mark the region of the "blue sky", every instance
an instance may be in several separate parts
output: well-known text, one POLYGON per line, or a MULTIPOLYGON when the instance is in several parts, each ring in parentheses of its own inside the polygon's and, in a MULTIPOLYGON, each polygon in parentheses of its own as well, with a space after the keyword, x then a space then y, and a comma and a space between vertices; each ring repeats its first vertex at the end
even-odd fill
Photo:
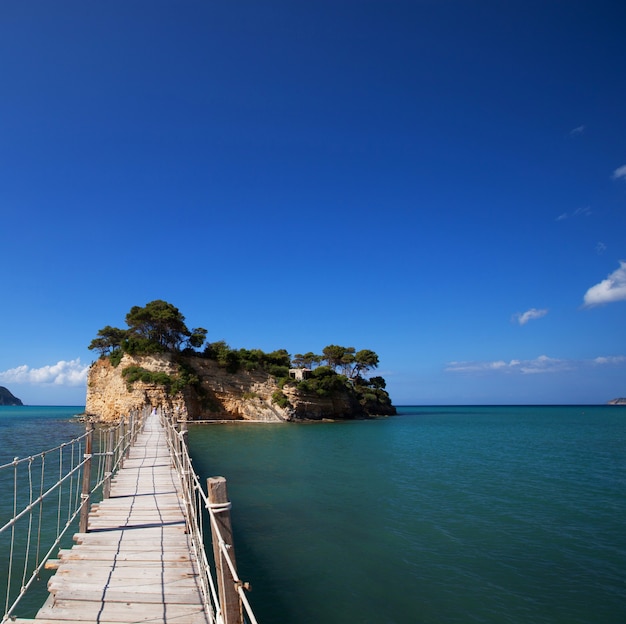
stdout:
POLYGON ((190 327, 207 327, 209 341, 224 339, 234 347, 320 352, 329 343, 376 350, 395 404, 600 403, 626 394, 626 89, 624 78, 626 5, 617 1, 285 0, 218 2, 187 0, 66 1, 4 0, 0 5, 0 260, 4 268, 0 320, 0 382, 29 404, 84 404, 86 369, 95 356, 86 347, 104 325, 121 326, 130 307, 161 298, 179 307, 190 327))

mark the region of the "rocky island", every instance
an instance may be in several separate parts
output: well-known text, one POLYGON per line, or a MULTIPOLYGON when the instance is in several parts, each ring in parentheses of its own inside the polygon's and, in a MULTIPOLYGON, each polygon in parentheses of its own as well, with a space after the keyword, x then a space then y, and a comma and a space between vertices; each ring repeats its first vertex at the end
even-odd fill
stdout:
POLYGON ((0 406, 23 406, 22 401, 16 397, 5 387, 0 386, 0 406))
POLYGON ((207 331, 202 328, 188 330, 179 309, 164 301, 156 300, 143 307, 134 306, 126 316, 127 330, 108 326, 101 329, 88 348, 99 352, 100 358, 89 368, 85 415, 94 420, 113 421, 135 409, 161 405, 189 420, 241 420, 271 422, 363 418, 397 413, 385 388, 385 379, 367 374, 378 366, 378 357, 372 350, 328 345, 320 356, 310 352, 291 356, 283 349, 268 353, 255 349, 232 349, 223 341, 205 344, 207 331))

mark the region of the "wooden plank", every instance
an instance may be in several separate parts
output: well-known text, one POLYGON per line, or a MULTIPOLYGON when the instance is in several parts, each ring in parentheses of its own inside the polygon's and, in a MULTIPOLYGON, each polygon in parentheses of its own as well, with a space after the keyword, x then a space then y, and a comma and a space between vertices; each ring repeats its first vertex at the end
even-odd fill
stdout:
POLYGON ((93 539, 82 540, 76 543, 76 546, 81 546, 85 548, 93 548, 97 547, 108 548, 122 548, 130 550, 144 550, 152 545, 162 543, 164 548, 168 548, 174 546, 178 548, 190 548, 187 542, 185 533, 182 532, 177 535, 161 535, 151 540, 147 540, 139 538, 125 537, 123 536, 118 538, 108 539, 104 536, 93 539))
POLYGON ((49 590, 57 600, 89 601, 120 602, 128 603, 180 605, 198 605, 198 599, 199 587, 195 585, 189 585, 183 586, 155 584, 151 586, 129 586, 128 582, 124 586, 114 587, 108 586, 104 589, 79 583, 63 583, 59 585, 52 585, 49 590))
POLYGON ((132 602, 119 603, 115 602, 57 600, 53 607, 43 607, 38 614, 37 619, 44 618, 57 622, 71 620, 86 622, 99 622, 106 621, 127 624, 137 624, 145 622, 179 622, 187 624, 208 624, 208 619, 201 606, 191 605, 181 605, 151 604, 132 602))
POLYGON ((69 550, 60 552, 60 558, 62 563, 69 560, 78 560, 95 561, 99 560, 110 561, 112 560, 116 562, 123 561, 191 561, 191 553, 187 550, 177 550, 172 552, 159 550, 142 552, 134 551, 127 551, 123 550, 113 556, 111 551, 106 552, 99 549, 87 552, 78 550, 78 548, 74 548, 69 550))
POLYGON ((86 582, 101 583, 103 588, 107 582, 120 581, 126 582, 129 578, 140 582, 156 580, 167 582, 190 578, 195 580, 199 575, 196 570, 191 571, 188 564, 169 564, 165 567, 161 565, 147 564, 139 565, 122 565, 116 566, 114 575, 110 567, 105 566, 98 562, 93 565, 83 562, 69 562, 51 578, 49 582, 56 582, 66 577, 71 581, 76 578, 86 582))
POLYGON ((160 553, 164 554, 181 553, 190 553, 190 548, 185 543, 177 544, 173 542, 159 544, 147 544, 143 545, 137 544, 132 545, 123 543, 119 544, 96 544, 92 545, 86 544, 76 545, 71 549, 63 550, 61 557, 70 553, 76 553, 86 558, 101 553, 114 558, 116 554, 122 553, 160 553))
POLYGON ((116 574, 120 574, 123 568, 138 570, 154 568, 158 570, 179 568, 189 572, 193 572, 189 565, 196 566, 195 560, 175 561, 168 561, 164 568, 163 562, 158 560, 148 561, 139 561, 133 560, 129 561, 121 560, 117 561, 112 564, 111 561, 103 560, 75 559, 77 560, 65 560, 55 574, 64 574, 67 569, 74 570, 78 569, 78 566, 82 566, 81 570, 98 569, 103 569, 111 571, 114 567, 116 574))
MULTIPOLYGON (((23 618, 12 618, 10 622, 13 624, 58 624, 62 621, 62 624, 85 624, 86 620, 78 619, 67 619, 63 620, 44 618, 31 619, 23 618)), ((105 621, 101 619, 97 619, 98 624, 120 624, 117 622, 105 621)))
POLYGON ((44 569, 49 570, 55 570, 59 568, 60 562, 58 559, 49 559, 45 562, 44 567, 44 569))

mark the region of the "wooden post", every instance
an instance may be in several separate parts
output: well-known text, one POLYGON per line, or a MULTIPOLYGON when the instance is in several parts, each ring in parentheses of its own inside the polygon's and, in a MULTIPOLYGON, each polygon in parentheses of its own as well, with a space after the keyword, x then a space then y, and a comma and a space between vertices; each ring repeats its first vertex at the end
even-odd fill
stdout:
POLYGON ((104 480, 103 487, 103 498, 107 500, 110 496, 110 493, 114 447, 115 442, 114 439, 114 432, 113 428, 110 428, 107 433, 104 480))
POLYGON ((123 463, 126 455, 125 450, 125 445, 126 441, 125 436, 125 417, 121 415, 120 419, 119 428, 120 453, 120 457, 119 468, 123 467, 123 463))
POLYGON ((130 452, 130 447, 132 443, 132 436, 133 416, 131 411, 129 417, 129 422, 127 426, 126 438, 126 444, 125 459, 128 459, 130 452))
MULTIPOLYGON (((233 576, 219 545, 219 539, 212 522, 211 524, 213 548, 220 603, 224 624, 243 624, 242 605, 233 576)), ((207 480, 208 499, 222 538, 228 548, 229 556, 236 571, 236 564, 230 515, 230 505, 227 494, 226 481, 225 477, 212 477, 207 480)))
POLYGON ((181 431, 181 434, 175 438, 176 446, 177 464, 176 469, 181 471, 181 475, 183 482, 184 491, 183 496, 186 510, 187 532, 193 534, 193 525, 192 521, 194 512, 193 507, 193 501, 194 491, 191 476, 192 467, 189 463, 188 444, 188 433, 186 429, 181 431))
POLYGON ((130 412, 129 419, 129 445, 132 445, 134 443, 135 431, 135 412, 134 410, 130 412))
POLYGON ((81 505, 79 527, 79 532, 86 533, 88 529, 88 518, 90 497, 91 479, 92 447, 94 424, 88 422, 84 456, 85 462, 83 468, 83 477, 81 497, 81 505))

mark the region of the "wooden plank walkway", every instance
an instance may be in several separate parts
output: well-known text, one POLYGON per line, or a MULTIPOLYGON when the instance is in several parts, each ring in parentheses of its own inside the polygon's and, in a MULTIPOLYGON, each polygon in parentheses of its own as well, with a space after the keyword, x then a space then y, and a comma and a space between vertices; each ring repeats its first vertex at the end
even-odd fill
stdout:
POLYGON ((92 506, 89 515, 88 533, 76 534, 74 548, 60 551, 58 571, 49 581, 49 598, 33 620, 17 619, 16 623, 50 624, 87 622, 103 624, 126 623, 210 624, 203 605, 199 579, 199 568, 186 530, 185 517, 178 477, 172 465, 164 431, 156 416, 149 416, 144 431, 138 438, 122 468, 112 480, 110 498, 92 506))

